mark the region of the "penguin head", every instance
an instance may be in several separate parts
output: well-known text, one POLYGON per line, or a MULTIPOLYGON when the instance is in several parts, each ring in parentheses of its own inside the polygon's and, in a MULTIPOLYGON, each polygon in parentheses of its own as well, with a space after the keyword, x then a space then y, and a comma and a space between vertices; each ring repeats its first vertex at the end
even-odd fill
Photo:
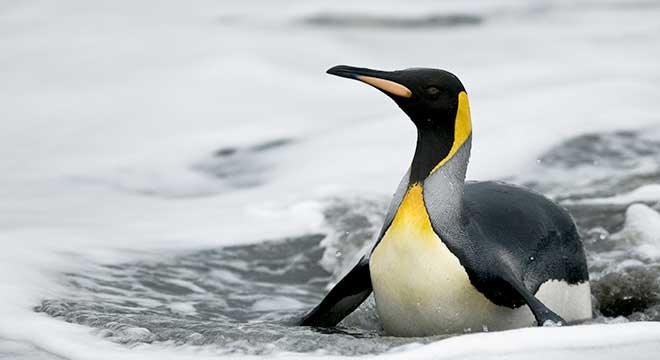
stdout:
MULTIPOLYGON (((420 182, 448 162, 467 143, 466 148, 469 154, 471 133, 471 119, 467 94, 460 80, 454 75, 446 71, 426 68, 415 68, 397 71, 383 71, 340 65, 326 71, 330 74, 361 81, 376 88, 391 98, 411 119, 418 129, 418 138, 416 152, 411 166, 410 183, 420 182)), ((467 156, 464 161, 467 166, 467 156)))
POLYGON ((414 68, 396 71, 384 71, 340 65, 331 68, 326 72, 329 74, 361 81, 378 89, 392 99, 411 119, 419 129, 454 127, 461 100, 460 97, 464 97, 464 106, 468 106, 465 89, 459 79, 451 73, 443 70, 424 68, 414 68))

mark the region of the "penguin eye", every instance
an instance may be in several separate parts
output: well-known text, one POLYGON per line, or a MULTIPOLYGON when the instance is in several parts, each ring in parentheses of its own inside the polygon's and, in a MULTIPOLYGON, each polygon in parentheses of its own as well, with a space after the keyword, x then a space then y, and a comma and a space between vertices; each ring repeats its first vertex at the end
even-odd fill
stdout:
POLYGON ((439 96, 440 92, 440 91, 437 87, 431 86, 427 88, 426 87, 426 92, 429 96, 430 98, 435 99, 439 96))

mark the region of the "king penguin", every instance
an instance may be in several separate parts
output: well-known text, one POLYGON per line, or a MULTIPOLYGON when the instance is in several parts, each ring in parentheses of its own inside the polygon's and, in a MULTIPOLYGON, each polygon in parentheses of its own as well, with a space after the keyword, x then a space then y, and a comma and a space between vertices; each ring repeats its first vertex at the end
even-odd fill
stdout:
POLYGON ((455 75, 443 70, 418 68, 390 72, 340 65, 327 70, 329 74, 361 81, 387 94, 407 115, 417 128, 417 143, 411 166, 405 174, 390 204, 384 223, 375 243, 346 276, 337 283, 320 303, 300 320, 300 326, 333 327, 357 308, 373 291, 378 315, 387 334, 398 336, 425 336, 487 330, 502 330, 537 325, 562 324, 591 318, 591 298, 585 254, 573 220, 566 211, 542 195, 521 187, 498 182, 466 182, 465 177, 471 148, 472 130, 468 97, 463 85, 455 75))

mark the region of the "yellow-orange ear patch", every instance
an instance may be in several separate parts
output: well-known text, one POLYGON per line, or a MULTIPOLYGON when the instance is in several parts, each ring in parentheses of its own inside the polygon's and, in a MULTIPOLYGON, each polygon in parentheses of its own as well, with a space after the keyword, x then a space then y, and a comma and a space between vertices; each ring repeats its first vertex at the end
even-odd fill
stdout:
POLYGON ((471 116, 468 98, 466 92, 463 91, 459 93, 458 100, 458 107, 455 120, 454 141, 452 146, 448 155, 435 166, 431 172, 432 173, 442 166, 453 157, 460 148, 467 140, 471 133, 471 116))

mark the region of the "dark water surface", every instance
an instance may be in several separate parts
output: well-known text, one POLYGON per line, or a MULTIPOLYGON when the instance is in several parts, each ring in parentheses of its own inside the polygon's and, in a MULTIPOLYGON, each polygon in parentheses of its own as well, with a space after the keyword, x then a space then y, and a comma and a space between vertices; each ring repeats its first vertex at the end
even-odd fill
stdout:
MULTIPOLYGON (((320 301, 329 283, 336 281, 375 235, 380 226, 388 199, 333 199, 327 201, 325 210, 326 228, 322 233, 269 241, 252 245, 227 247, 173 255, 161 259, 110 265, 98 264, 84 273, 68 273, 61 276, 67 291, 57 298, 43 300, 34 310, 66 321, 91 326, 100 337, 129 346, 142 343, 167 342, 176 344, 213 345, 228 353, 265 354, 280 351, 308 352, 320 350, 332 354, 359 354, 378 353, 412 342, 430 342, 440 338, 399 338, 385 336, 380 328, 372 298, 333 331, 321 332, 285 324, 320 301)), ((622 228, 627 204, 583 201, 630 191, 642 185, 656 183, 660 177, 660 137, 644 132, 618 132, 580 136, 560 144, 546 153, 528 171, 508 181, 523 183, 560 201, 575 217, 587 251, 594 298, 594 322, 660 320, 660 259, 635 251, 636 240, 613 234, 622 228)), ((220 165, 232 158, 268 149, 222 149, 216 155, 220 165)), ((209 162, 204 169, 215 176, 225 177, 224 169, 215 169, 209 162)), ((647 202, 654 210, 660 210, 659 203, 647 202)))

